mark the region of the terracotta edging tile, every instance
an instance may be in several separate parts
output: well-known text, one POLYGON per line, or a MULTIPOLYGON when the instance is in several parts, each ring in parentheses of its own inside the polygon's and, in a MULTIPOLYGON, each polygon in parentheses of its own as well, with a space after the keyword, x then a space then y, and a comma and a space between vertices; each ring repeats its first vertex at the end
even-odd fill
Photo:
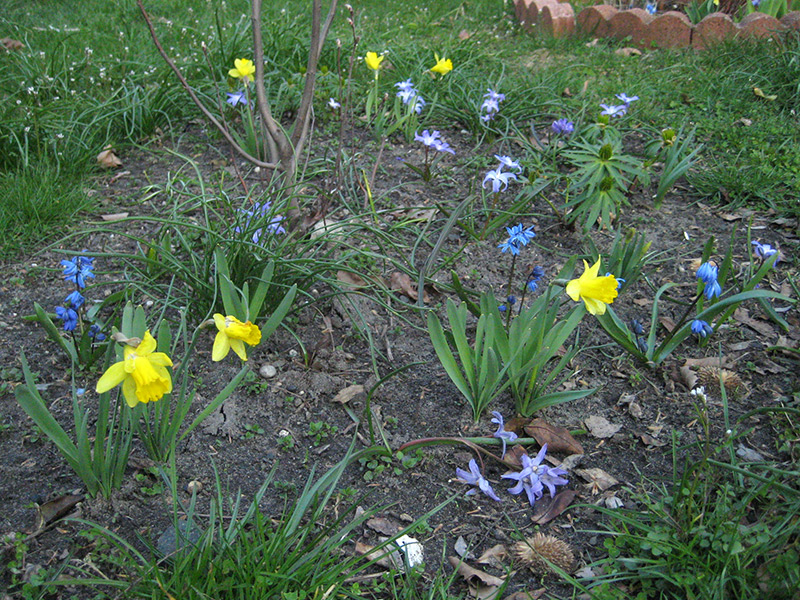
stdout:
POLYGON ((692 47, 696 49, 704 49, 719 43, 724 40, 732 38, 740 31, 730 16, 725 13, 719 12, 715 12, 706 16, 694 27, 692 35, 692 47))
POLYGON ((610 19, 619 11, 616 7, 609 5, 596 5, 585 8, 577 15, 576 22, 577 29, 584 34, 602 38, 610 36, 611 32, 610 19))
POLYGON ((744 37, 755 37, 762 38, 771 37, 778 31, 783 30, 782 23, 775 18, 764 13, 757 12, 753 12, 742 18, 738 25, 740 30, 740 35, 744 37))
POLYGON ((791 29, 800 31, 800 11, 792 11, 783 16, 780 20, 780 23, 787 29, 791 29))
POLYGON ((641 45, 646 35, 646 31, 649 24, 655 17, 643 9, 638 8, 634 8, 629 10, 619 11, 610 18, 611 36, 617 39, 622 39, 630 37, 633 44, 641 45))
POLYGON ((648 24, 641 44, 648 48, 654 47, 661 48, 684 48, 690 46, 692 37, 692 24, 685 13, 677 11, 668 11, 658 15, 655 19, 648 24))
POLYGON ((539 21, 542 31, 554 37, 564 37, 573 33, 575 28, 575 20, 574 11, 571 5, 567 3, 557 3, 557 4, 544 6, 539 17, 539 21))

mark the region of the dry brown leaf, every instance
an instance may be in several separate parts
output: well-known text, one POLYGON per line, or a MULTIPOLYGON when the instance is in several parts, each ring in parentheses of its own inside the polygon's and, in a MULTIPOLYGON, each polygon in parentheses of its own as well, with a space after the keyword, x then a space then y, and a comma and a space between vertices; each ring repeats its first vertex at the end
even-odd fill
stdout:
POLYGON ((504 579, 496 577, 484 571, 477 569, 466 564, 459 558, 455 556, 451 556, 447 558, 451 565, 465 580, 470 587, 478 588, 485 587, 500 588, 504 583, 504 579))
POLYGON ((121 160, 115 155, 111 146, 107 145, 97 156, 98 165, 104 168, 118 168, 122 166, 121 160))
POLYGON ((651 447, 660 447, 666 445, 666 442, 659 441, 650 435, 646 433, 637 433, 639 438, 646 446, 651 447))
POLYGON ((630 47, 625 47, 616 50, 615 53, 616 55, 625 56, 638 56, 642 55, 642 52, 636 48, 630 47))
POLYGON ((20 41, 10 38, 6 37, 0 39, 0 43, 5 49, 9 51, 14 50, 20 50, 26 46, 20 41))
POLYGON ((733 319, 747 326, 766 337, 771 338, 775 335, 773 328, 767 323, 763 321, 754 319, 749 316, 749 310, 740 306, 733 312, 733 319))
POLYGON ((658 320, 661 325, 665 328, 667 332, 671 333, 675 328, 675 323, 669 316, 661 315, 658 320))
MULTIPOLYGON (((417 300, 418 294, 416 286, 413 284, 409 275, 401 272, 393 272, 390 277, 390 290, 399 291, 410 298, 412 300, 417 300)), ((430 299, 427 293, 423 291, 423 302, 428 303, 430 299)))
POLYGON ((603 439, 611 437, 617 433, 622 427, 622 425, 613 424, 603 417, 594 415, 585 419, 584 422, 590 433, 595 437, 603 439))
POLYGON ((401 528, 398 524, 384 517, 375 517, 366 521, 366 526, 379 533, 389 536, 395 535, 401 528))
POLYGON ((643 414, 643 410, 641 406, 637 402, 633 401, 628 406, 628 410, 632 417, 638 419, 642 418, 643 414))
POLYGON ((427 222, 432 220, 436 213, 437 213, 438 209, 434 208, 428 209, 410 209, 405 216, 406 221, 414 221, 427 222))
POLYGON ((129 216, 129 212, 119 212, 121 213, 116 213, 100 215, 102 220, 108 222, 114 222, 125 219, 129 216))
POLYGON ((458 40, 463 41, 467 40, 471 37, 471 33, 466 30, 461 30, 458 35, 458 40))
POLYGON ((361 395, 367 393, 363 385, 351 385, 339 391, 331 401, 334 402, 344 404, 361 395))
POLYGON ((697 380, 697 374, 687 365, 680 367, 679 372, 680 370, 681 379, 688 389, 692 390, 696 386, 697 380))
POLYGON ((598 468, 591 468, 587 469, 575 469, 574 472, 588 482, 591 488, 591 493, 595 495, 602 491, 604 491, 613 486, 619 484, 619 481, 603 470, 598 468))
POLYGON ((508 554, 507 550, 504 545, 498 544, 487 550, 475 561, 480 564, 487 564, 495 568, 502 568, 503 561, 507 558, 508 554))
POLYGON ((710 366, 713 367, 728 368, 732 366, 732 364, 729 358, 725 356, 720 357, 716 356, 710 356, 712 357, 700 358, 695 359, 693 358, 686 359, 683 366, 686 367, 706 367, 710 366))
POLYGON ((740 220, 743 218, 741 214, 729 213, 719 213, 718 216, 724 220, 730 222, 740 220))
POLYGON ((337 271, 336 276, 337 280, 342 283, 347 287, 354 289, 361 289, 368 288, 369 284, 364 279, 358 275, 350 272, 342 271, 337 271))
POLYGON ((577 490, 565 489, 557 493, 546 509, 541 512, 534 515, 532 519, 532 524, 542 525, 552 521, 566 510, 578 494, 577 490))
POLYGON ((652 301, 650 299, 646 298, 635 298, 632 302, 638 306, 642 306, 645 307, 650 305, 652 301))
POLYGON ((569 88, 570 87, 565 87, 563 91, 562 92, 562 96, 565 97, 572 97, 573 94, 571 92, 569 88))
POLYGON ((355 547, 355 551, 357 554, 366 556, 370 560, 375 561, 376 564, 388 569, 402 568, 402 565, 396 566, 391 558, 391 553, 388 552, 389 548, 385 547, 375 551, 375 547, 356 540, 355 547))
POLYGON ((508 464, 512 466, 520 468, 522 467, 522 463, 521 459, 523 455, 529 455, 523 446, 518 444, 511 447, 505 454, 504 461, 508 464))
POLYGON ((36 505, 37 513, 36 523, 34 532, 38 532, 52 523, 68 515, 75 507, 80 502, 84 500, 84 495, 64 495, 44 503, 41 505, 36 505))
POLYGON ((581 445, 565 428, 551 425, 541 418, 537 418, 524 426, 524 432, 535 439, 542 446, 547 443, 549 452, 562 452, 570 454, 585 454, 581 445))

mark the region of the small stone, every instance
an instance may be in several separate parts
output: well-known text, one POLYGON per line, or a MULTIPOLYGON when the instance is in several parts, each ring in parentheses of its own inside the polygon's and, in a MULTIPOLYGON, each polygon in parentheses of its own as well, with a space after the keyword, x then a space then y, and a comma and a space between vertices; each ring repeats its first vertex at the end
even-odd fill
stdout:
POLYGON ((202 536, 202 530, 192 522, 181 520, 175 525, 170 525, 162 534, 159 538, 156 545, 158 552, 166 557, 172 557, 177 553, 188 546, 193 546, 199 541, 202 536))
POLYGON ((277 371, 276 367, 270 364, 263 364, 259 370, 259 375, 265 379, 269 379, 273 378, 277 375, 277 371))
POLYGON ((186 487, 186 491, 191 494, 199 494, 203 488, 203 484, 197 480, 193 480, 188 483, 186 487))

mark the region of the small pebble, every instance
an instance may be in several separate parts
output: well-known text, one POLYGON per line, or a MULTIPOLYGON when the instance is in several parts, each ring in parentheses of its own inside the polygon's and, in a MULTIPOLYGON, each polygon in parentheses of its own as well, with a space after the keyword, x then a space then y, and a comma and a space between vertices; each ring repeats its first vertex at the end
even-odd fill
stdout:
POLYGON ((270 364, 265 364, 259 369, 259 373, 261 377, 265 379, 269 379, 273 378, 277 375, 277 371, 276 367, 270 364))
POLYGON ((186 487, 186 491, 191 494, 198 493, 202 491, 203 487, 202 483, 197 480, 193 480, 188 483, 186 487))

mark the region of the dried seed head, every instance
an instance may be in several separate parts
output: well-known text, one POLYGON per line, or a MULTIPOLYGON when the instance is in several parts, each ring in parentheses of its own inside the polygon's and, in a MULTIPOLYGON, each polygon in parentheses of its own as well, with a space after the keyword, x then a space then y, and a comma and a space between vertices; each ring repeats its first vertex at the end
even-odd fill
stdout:
POLYGON ((553 536, 538 533, 522 542, 515 543, 512 547, 512 553, 515 559, 520 565, 529 567, 534 573, 543 574, 554 572, 548 562, 567 572, 571 572, 574 567, 574 557, 571 547, 565 542, 553 536))
POLYGON ((708 389, 713 391, 718 398, 721 395, 720 382, 724 385, 727 395, 738 397, 744 396, 747 391, 746 386, 737 373, 729 370, 716 367, 701 367, 698 372, 698 381, 708 389))

